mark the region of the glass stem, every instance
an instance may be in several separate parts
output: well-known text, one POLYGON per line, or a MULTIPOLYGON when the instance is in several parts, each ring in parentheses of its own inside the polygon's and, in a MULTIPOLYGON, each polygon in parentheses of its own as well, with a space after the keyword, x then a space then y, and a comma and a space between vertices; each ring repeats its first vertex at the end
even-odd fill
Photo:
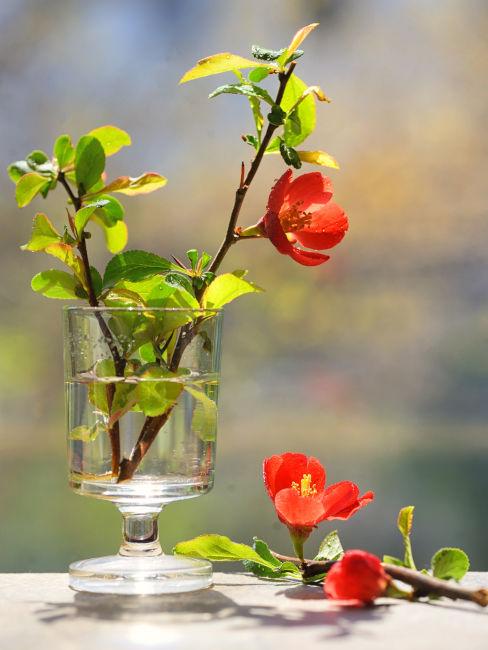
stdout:
POLYGON ((161 555, 163 554, 158 535, 158 517, 161 510, 151 510, 147 508, 118 507, 123 517, 123 539, 122 544, 119 550, 119 555, 136 557, 135 556, 145 557, 161 555))

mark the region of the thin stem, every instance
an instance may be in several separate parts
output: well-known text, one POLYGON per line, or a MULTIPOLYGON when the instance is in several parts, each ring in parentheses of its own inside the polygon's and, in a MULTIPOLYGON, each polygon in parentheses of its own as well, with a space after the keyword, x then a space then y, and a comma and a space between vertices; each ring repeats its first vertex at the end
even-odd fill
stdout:
MULTIPOLYGON (((247 175, 243 181, 241 176, 241 181, 236 191, 234 204, 231 213, 226 234, 222 243, 208 270, 214 273, 216 272, 229 249, 240 238, 236 235, 235 230, 242 205, 248 190, 258 170, 266 150, 271 140, 274 133, 278 126, 270 123, 268 123, 267 129, 247 175)), ((279 74, 280 86, 274 103, 279 106, 282 100, 289 79, 293 73, 296 63, 292 62, 287 71, 279 74)))
MULTIPOLYGON (((482 588, 474 590, 424 574, 415 570, 386 563, 382 563, 382 567, 390 577, 410 585, 414 588, 413 597, 418 597, 430 595, 435 595, 449 598, 453 600, 459 599, 473 602, 483 607, 488 606, 488 589, 482 588)), ((334 565, 336 561, 317 561, 304 559, 305 568, 303 572, 304 577, 308 578, 325 573, 334 565)), ((271 552, 277 559, 284 562, 289 561, 299 565, 303 564, 298 558, 271 552)))
MULTIPOLYGON (((123 377, 125 368, 125 360, 121 357, 119 353, 111 332, 101 313, 95 311, 95 316, 98 322, 103 335, 105 338, 113 358, 116 375, 123 377)), ((93 307, 98 307, 99 305, 94 288, 93 281, 91 276, 90 265, 84 233, 79 238, 77 246, 82 259, 89 304, 93 307)), ((111 445, 112 457, 111 463, 112 473, 115 477, 118 473, 120 454, 120 436, 119 423, 115 422, 108 430, 111 445)), ((60 171, 58 175, 59 182, 63 186, 72 202, 74 208, 77 212, 82 206, 82 198, 74 193, 66 178, 64 173, 60 171)), ((110 410, 115 394, 115 386, 109 383, 106 388, 108 409, 110 410)), ((79 235, 75 231, 74 235, 79 235)))

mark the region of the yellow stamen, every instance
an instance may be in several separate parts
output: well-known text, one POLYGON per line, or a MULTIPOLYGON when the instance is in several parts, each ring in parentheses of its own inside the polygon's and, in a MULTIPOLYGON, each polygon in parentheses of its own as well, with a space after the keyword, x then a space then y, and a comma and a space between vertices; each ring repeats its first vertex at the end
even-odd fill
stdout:
POLYGON ((306 497, 313 496, 318 493, 315 484, 312 484, 312 479, 311 474, 304 474, 300 482, 300 486, 297 482, 292 482, 291 488, 295 490, 302 496, 306 497))
POLYGON ((286 210, 280 212, 279 218, 283 229, 286 233, 295 232, 303 229, 310 224, 312 218, 310 214, 299 209, 298 204, 294 204, 286 210))

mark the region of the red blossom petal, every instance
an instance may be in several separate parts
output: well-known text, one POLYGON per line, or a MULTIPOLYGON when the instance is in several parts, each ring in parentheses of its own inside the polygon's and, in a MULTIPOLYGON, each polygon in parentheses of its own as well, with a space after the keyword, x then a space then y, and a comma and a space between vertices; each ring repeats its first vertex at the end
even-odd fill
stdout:
POLYGON ((271 211, 279 214, 281 208, 285 199, 286 194, 289 189, 292 176, 292 172, 289 168, 276 182, 272 189, 268 198, 267 211, 271 211))
POLYGON ((347 481, 343 481, 327 487, 323 499, 327 520, 336 519, 340 519, 344 520, 348 519, 360 509, 370 503, 374 498, 374 492, 368 492, 359 498, 359 489, 354 483, 347 481))
POLYGON ((294 233, 297 240, 304 246, 316 250, 320 250, 329 249, 337 245, 343 238, 348 228, 348 219, 343 209, 335 203, 329 203, 321 209, 313 213, 311 223, 304 229, 294 233))
POLYGON ((303 497, 295 490, 290 488, 279 491, 276 495, 274 503, 278 516, 282 522, 291 528, 305 528, 312 527, 324 519, 325 512, 321 494, 314 497, 303 497))
POLYGON ((281 225, 278 215, 274 212, 268 211, 264 217, 264 225, 267 236, 280 253, 288 255, 301 264, 307 266, 314 266, 322 264, 329 259, 329 256, 318 253, 303 250, 294 246, 288 239, 281 225))
POLYGON ((311 172, 299 176, 291 182, 284 197, 283 210, 295 205, 301 210, 312 211, 315 209, 322 208, 330 199, 333 193, 332 184, 329 178, 325 177, 319 172, 311 172))
POLYGON ((318 493, 323 492, 325 485, 326 477, 324 468, 316 458, 312 457, 307 457, 302 454, 287 453, 282 455, 283 462, 276 473, 274 482, 275 494, 282 490, 291 488, 293 483, 300 485, 301 480, 305 474, 311 474, 311 482, 315 487, 318 493))
POLYGON ((273 500, 277 491, 276 486, 276 476, 280 468, 285 461, 285 458, 289 456, 299 456, 305 458, 305 456, 301 454, 293 454, 289 452, 285 454, 272 456, 264 459, 263 466, 263 476, 266 489, 271 499, 273 500))
POLYGON ((307 266, 317 266, 329 260, 330 256, 303 250, 297 247, 293 247, 289 254, 294 260, 302 265, 307 266))

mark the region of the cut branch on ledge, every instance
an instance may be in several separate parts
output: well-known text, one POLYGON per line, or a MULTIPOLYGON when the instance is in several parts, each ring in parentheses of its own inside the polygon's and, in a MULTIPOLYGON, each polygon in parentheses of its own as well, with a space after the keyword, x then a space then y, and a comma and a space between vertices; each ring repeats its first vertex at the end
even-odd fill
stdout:
MULTIPOLYGON (((385 571, 391 577, 413 587, 412 598, 421 597, 432 595, 444 597, 454 600, 463 600, 473 602, 483 607, 488 606, 488 588, 470 589, 449 581, 442 580, 426 574, 407 568, 385 563, 381 563, 385 571)), ((304 577, 308 578, 325 573, 334 565, 335 561, 317 561, 305 559, 302 571, 304 577)), ((271 552, 279 560, 293 562, 302 568, 302 562, 298 558, 271 552)))

